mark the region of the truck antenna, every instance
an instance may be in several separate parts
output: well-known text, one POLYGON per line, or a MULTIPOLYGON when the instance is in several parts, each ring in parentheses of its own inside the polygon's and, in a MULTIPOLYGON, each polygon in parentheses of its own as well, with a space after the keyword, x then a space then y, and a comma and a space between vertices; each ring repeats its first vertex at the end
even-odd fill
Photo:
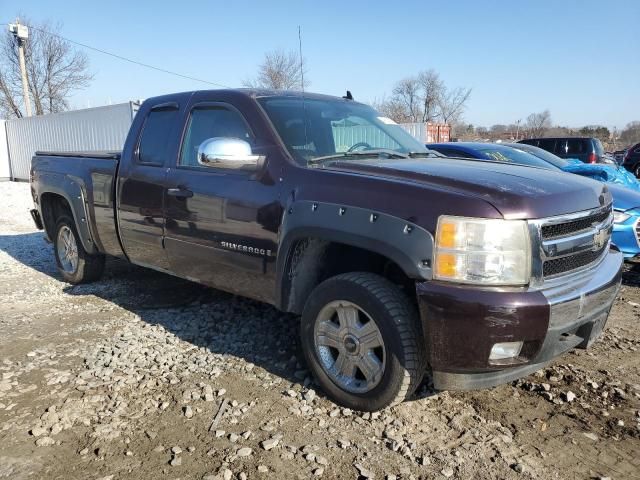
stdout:
POLYGON ((298 27, 299 53, 300 61, 301 87, 302 96, 303 116, 304 129, 305 141, 305 149, 308 144, 307 129, 307 116, 305 98, 304 72, 304 63, 302 49, 302 44, 301 27, 299 24, 298 27))

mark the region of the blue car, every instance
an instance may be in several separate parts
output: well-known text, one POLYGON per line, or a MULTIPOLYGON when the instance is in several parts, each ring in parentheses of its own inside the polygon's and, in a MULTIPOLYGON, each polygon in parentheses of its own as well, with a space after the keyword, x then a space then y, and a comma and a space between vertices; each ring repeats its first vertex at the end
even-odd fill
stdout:
POLYGON ((612 238, 612 242, 623 254, 625 259, 640 258, 640 193, 634 191, 611 183, 609 186, 614 202, 614 229, 612 238))
POLYGON ((625 259, 640 258, 640 185, 635 178, 627 178, 627 171, 606 165, 588 165, 581 162, 568 159, 562 159, 540 148, 523 144, 501 144, 470 142, 428 144, 427 147, 449 157, 478 159, 489 161, 499 161, 573 173, 607 183, 613 196, 614 218, 614 228, 612 242, 624 255, 625 259))
POLYGON ((573 173, 607 183, 616 183, 635 190, 640 191, 640 181, 630 172, 621 166, 616 166, 605 164, 588 164, 584 163, 578 159, 563 159, 539 147, 521 143, 511 143, 507 144, 502 144, 536 156, 569 173, 573 173))

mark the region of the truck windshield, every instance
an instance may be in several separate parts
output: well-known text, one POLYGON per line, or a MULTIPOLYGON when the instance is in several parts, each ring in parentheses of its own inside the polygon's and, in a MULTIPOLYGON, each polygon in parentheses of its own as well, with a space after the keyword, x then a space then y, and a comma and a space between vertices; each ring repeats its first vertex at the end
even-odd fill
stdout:
POLYGON ((353 101, 295 97, 263 97, 257 99, 263 107, 289 152, 299 164, 304 166, 318 164, 313 160, 348 159, 361 159, 369 154, 373 157, 384 156, 388 158, 405 158, 412 153, 430 153, 426 147, 391 120, 382 116, 370 107, 353 101))

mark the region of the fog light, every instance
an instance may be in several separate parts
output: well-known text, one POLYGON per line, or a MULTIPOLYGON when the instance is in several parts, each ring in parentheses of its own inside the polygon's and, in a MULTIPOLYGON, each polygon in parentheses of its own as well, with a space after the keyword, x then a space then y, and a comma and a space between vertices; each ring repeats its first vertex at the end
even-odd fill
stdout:
POLYGON ((496 343, 492 348, 490 353, 489 360, 501 360, 513 358, 517 357, 519 355, 523 345, 522 341, 518 342, 510 342, 496 343))

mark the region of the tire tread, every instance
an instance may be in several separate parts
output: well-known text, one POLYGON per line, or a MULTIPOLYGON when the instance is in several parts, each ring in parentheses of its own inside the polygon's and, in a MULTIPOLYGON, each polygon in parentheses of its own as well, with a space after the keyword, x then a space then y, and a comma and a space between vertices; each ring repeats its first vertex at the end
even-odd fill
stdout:
POLYGON ((382 276, 368 272, 349 272, 332 277, 324 282, 347 282, 355 284, 364 289, 382 303, 388 314, 395 325, 402 347, 402 364, 404 372, 400 387, 393 399, 389 402, 388 406, 396 405, 404 401, 413 394, 422 379, 426 367, 424 344, 420 335, 417 312, 405 293, 400 290, 397 286, 382 276))
POLYGON ((53 242, 54 246, 54 254, 57 260, 57 249, 56 245, 58 233, 62 225, 66 225, 70 227, 75 237, 78 250, 79 261, 77 270, 73 276, 59 270, 67 282, 74 284, 90 283, 97 280, 102 276, 105 266, 105 256, 101 254, 94 255, 87 252, 80 241, 76 226, 72 216, 63 214, 56 219, 55 237, 53 242))

